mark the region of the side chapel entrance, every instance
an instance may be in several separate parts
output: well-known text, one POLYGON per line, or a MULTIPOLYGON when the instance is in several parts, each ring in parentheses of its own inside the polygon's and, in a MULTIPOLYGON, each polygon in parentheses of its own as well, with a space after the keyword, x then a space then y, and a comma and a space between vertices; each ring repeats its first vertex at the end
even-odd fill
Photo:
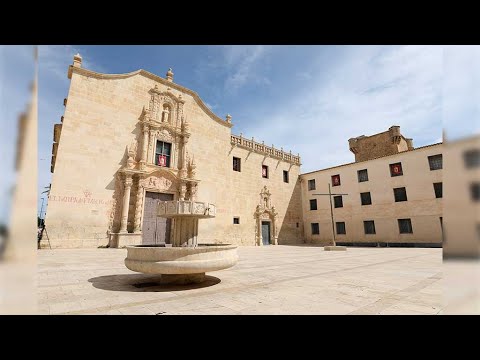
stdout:
POLYGON ((268 221, 262 221, 262 241, 263 245, 270 245, 270 222, 268 221))
POLYGON ((278 240, 277 217, 278 214, 275 208, 271 203, 271 194, 265 185, 260 193, 260 202, 257 206, 254 215, 256 220, 255 237, 255 244, 259 246, 268 245, 278 245, 278 240))

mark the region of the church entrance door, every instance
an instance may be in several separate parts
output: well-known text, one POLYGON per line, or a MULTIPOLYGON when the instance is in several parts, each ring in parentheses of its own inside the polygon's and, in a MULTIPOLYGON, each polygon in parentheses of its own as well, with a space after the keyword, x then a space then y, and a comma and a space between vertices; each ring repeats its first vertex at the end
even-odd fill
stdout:
POLYGON ((142 230, 142 245, 156 245, 170 243, 171 219, 157 217, 157 209, 159 201, 168 201, 173 200, 174 196, 171 194, 152 192, 146 192, 144 204, 144 212, 142 230))

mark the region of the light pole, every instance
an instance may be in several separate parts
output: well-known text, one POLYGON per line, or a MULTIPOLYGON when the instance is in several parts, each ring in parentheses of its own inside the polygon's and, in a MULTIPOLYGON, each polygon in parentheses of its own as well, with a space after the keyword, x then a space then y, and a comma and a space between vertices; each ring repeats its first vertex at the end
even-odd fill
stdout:
POLYGON ((321 196, 324 195, 328 195, 329 197, 330 202, 331 222, 332 226, 333 242, 333 246, 325 246, 324 249, 326 251, 330 251, 334 250, 339 251, 346 251, 346 247, 344 246, 337 246, 336 243, 335 230, 333 212, 332 200, 332 196, 347 195, 349 194, 332 194, 331 191, 331 187, 329 182, 328 184, 328 194, 326 193, 319 193, 321 194, 315 193, 311 195, 317 195, 321 196))

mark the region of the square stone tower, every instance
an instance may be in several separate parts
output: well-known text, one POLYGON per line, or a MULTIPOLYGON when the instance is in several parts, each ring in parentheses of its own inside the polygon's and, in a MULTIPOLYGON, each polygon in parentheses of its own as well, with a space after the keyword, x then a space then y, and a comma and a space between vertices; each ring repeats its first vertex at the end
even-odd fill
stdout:
POLYGON ((400 126, 392 125, 387 131, 369 136, 364 135, 354 138, 349 138, 349 148, 355 155, 355 162, 363 161, 385 156, 399 153, 405 151, 414 149, 413 144, 413 140, 409 138, 405 138, 400 131, 400 126))

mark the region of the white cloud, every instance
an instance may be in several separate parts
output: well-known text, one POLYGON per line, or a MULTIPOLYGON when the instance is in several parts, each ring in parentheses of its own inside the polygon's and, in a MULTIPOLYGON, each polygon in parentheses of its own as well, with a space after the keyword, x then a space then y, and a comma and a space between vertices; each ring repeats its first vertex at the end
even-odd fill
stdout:
POLYGON ((348 151, 348 138, 385 131, 392 125, 400 125, 404 136, 413 137, 415 146, 423 145, 425 141, 433 142, 441 136, 441 111, 442 48, 433 46, 415 46, 387 47, 359 46, 349 48, 339 60, 328 69, 329 74, 328 78, 317 79, 313 77, 309 82, 310 86, 291 97, 291 100, 277 105, 270 114, 247 126, 245 130, 250 134, 261 134, 266 143, 270 143, 300 152, 303 164, 302 171, 306 172, 353 161, 355 157, 348 151))
POLYGON ((225 46, 223 49, 223 59, 227 68, 228 74, 225 83, 225 88, 228 90, 234 91, 242 87, 249 81, 253 81, 268 84, 270 83, 269 79, 260 75, 257 68, 256 68, 260 60, 269 53, 271 47, 262 45, 248 46, 236 46, 225 46))
POLYGON ((88 54, 83 52, 77 47, 70 45, 41 45, 39 48, 39 69, 44 76, 52 75, 65 82, 69 82, 67 75, 69 65, 73 64, 73 56, 79 52, 82 57, 82 67, 91 70, 98 72, 105 72, 105 70, 91 59, 88 54))

